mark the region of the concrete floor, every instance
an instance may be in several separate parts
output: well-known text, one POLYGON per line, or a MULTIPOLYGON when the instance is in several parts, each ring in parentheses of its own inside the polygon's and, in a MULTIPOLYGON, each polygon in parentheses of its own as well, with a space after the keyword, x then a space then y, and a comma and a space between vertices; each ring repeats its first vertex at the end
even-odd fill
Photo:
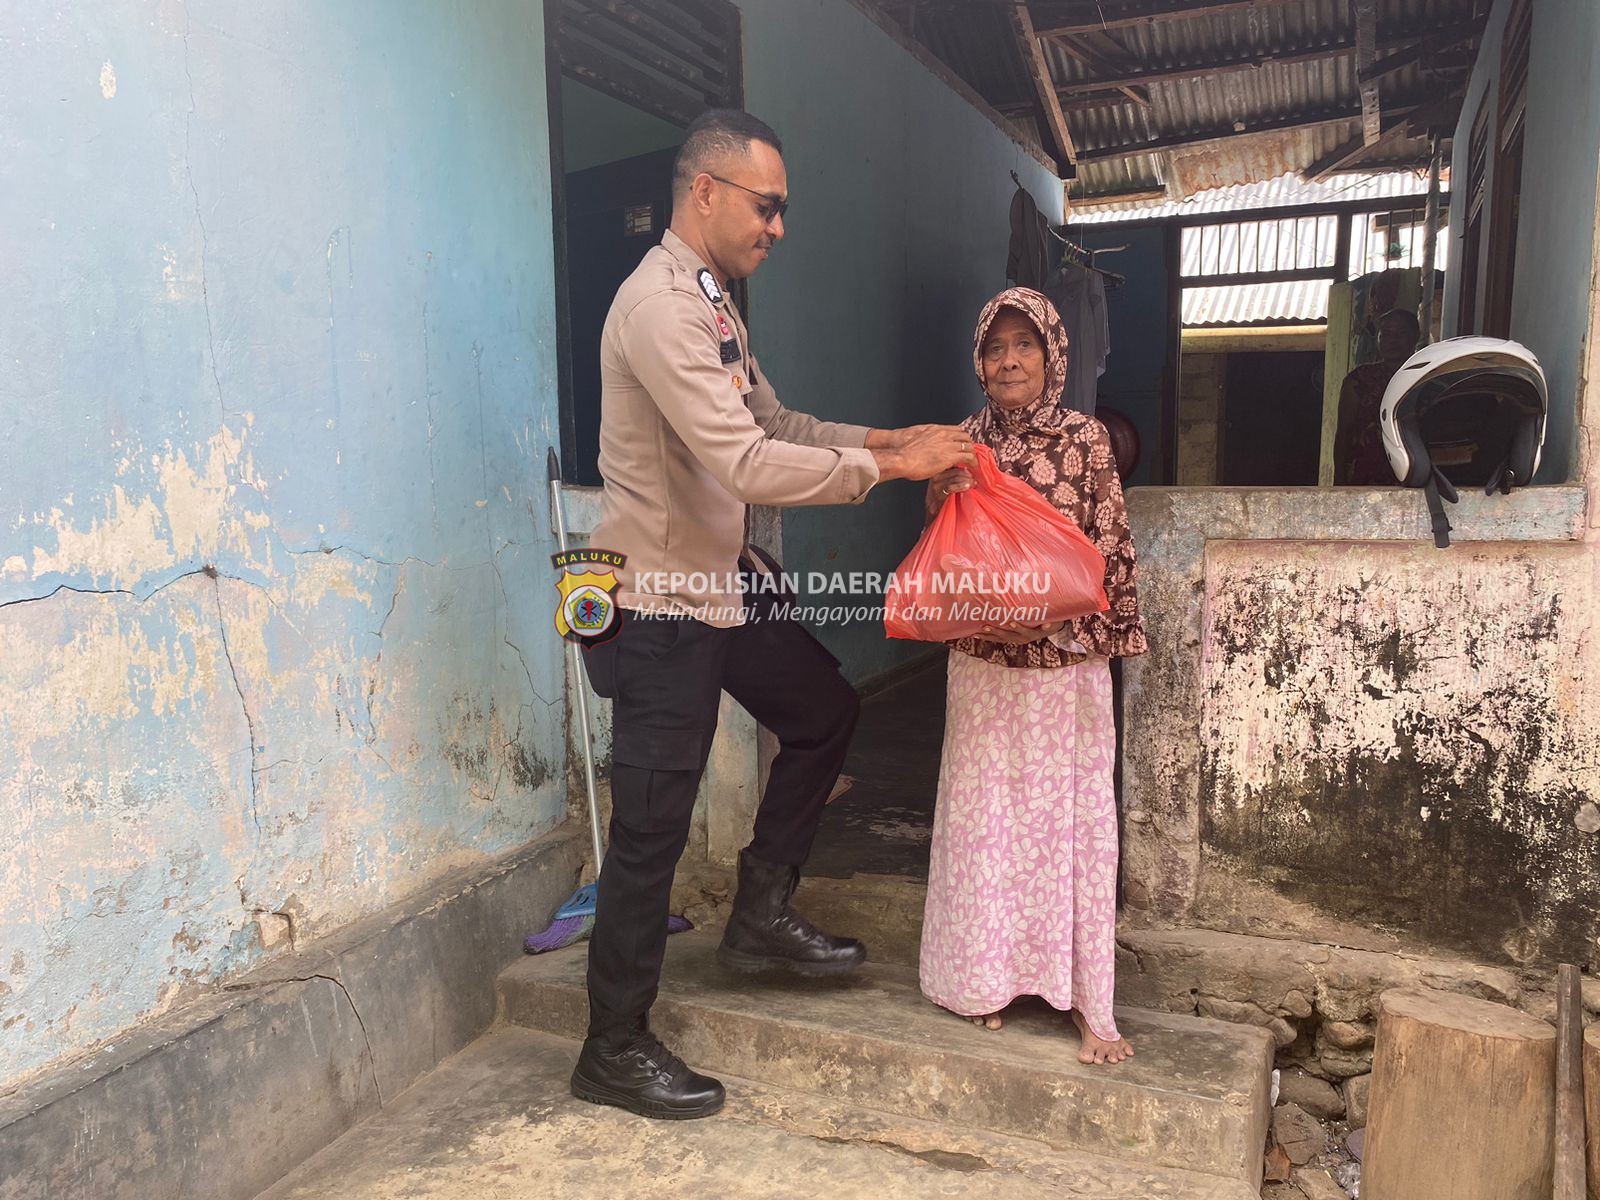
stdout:
POLYGON ((925 881, 944 729, 945 661, 941 656, 925 669, 865 701, 844 773, 855 781, 851 789, 828 807, 805 873, 809 876, 844 879, 856 875, 898 876, 925 881))
MULTIPOLYGON (((689 1010, 700 993, 675 977, 660 1007, 661 1025, 702 1067, 717 1057, 693 1039, 694 1028, 721 1029, 733 1019, 780 1011, 794 1028, 788 1051, 723 1063, 730 1102, 714 1119, 690 1122, 651 1121, 572 1099, 567 1080, 579 1046, 552 1014, 581 1008, 581 981, 571 983, 571 997, 518 998, 516 977, 562 965, 544 958, 517 963, 502 979, 502 1021, 538 1012, 532 1028, 501 1024, 260 1196, 256 1200, 758 1200, 931 1200, 948 1196, 1007 1200, 1248 1200, 1257 1190, 1240 1180, 1140 1162, 1092 1141, 1058 1144, 994 1130, 1012 1125, 945 1113, 960 1095, 1010 1096, 1046 1061, 1059 1060, 1062 1084, 1027 1108, 1044 1108, 1071 1091, 1086 1120, 1128 1123, 1143 1093, 1181 1092, 1179 1108, 1213 1102, 1214 1037, 1164 1055, 1161 1032, 1133 1024, 1143 1052, 1114 1078, 1077 1067, 1068 1030, 1039 1006, 1019 1006, 1003 1035, 979 1033, 917 1001, 909 967, 875 966, 869 978, 810 988, 786 980, 779 998, 760 979, 714 992, 719 1019, 697 1023, 689 1010), (829 1074, 819 1067, 794 1071, 829 1033, 862 1041, 833 1051, 850 1078, 894 1075, 901 1058, 915 1059, 903 1084, 862 1095, 815 1084, 829 1074), (988 1083, 939 1081, 976 1050, 988 1083), (873 990, 898 969, 902 1004, 873 990), (1131 1094, 1077 1095, 1104 1082, 1131 1094), (807 999, 828 1009, 819 1016, 791 1011, 807 999)), ((875 964, 915 964, 917 914, 902 893, 925 882, 944 721, 944 660, 866 701, 846 771, 856 783, 828 809, 806 876, 806 911, 844 929, 871 917, 875 964)), ((694 958, 698 941, 714 942, 714 931, 672 939, 669 960, 694 958)), ((577 971, 583 954, 566 954, 577 971)), ((719 895, 732 886, 718 874, 719 895)))
POLYGON ((1242 1184, 1047 1150, 1038 1143, 836 1106, 825 1099, 731 1079, 729 1106, 715 1118, 690 1122, 650 1121, 571 1099, 566 1086, 577 1043, 523 1029, 500 1027, 445 1064, 369 1120, 261 1195, 256 1200, 710 1200, 924 1200, 943 1197, 994 1200, 1244 1200, 1253 1193, 1242 1184))

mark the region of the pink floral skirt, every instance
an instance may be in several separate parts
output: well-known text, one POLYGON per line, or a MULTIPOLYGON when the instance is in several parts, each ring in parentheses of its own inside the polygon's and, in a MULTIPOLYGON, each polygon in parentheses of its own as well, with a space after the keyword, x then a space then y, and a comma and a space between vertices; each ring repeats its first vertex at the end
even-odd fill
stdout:
POLYGON ((949 660, 946 722, 920 958, 921 989, 931 1001, 966 1016, 994 1013, 1021 995, 1038 995, 1059 1010, 1078 1009, 1098 1037, 1118 1038, 1113 1013, 1115 892, 1118 846, 1113 780, 1115 735, 1108 659, 1096 658, 1059 669, 1009 668, 953 651, 949 660))

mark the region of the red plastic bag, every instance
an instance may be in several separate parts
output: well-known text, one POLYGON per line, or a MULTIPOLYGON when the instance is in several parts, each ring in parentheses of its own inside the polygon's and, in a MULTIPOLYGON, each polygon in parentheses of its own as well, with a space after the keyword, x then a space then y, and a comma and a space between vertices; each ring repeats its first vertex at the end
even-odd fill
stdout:
POLYGON ((1024 481, 1000 471, 989 448, 978 445, 974 487, 950 495, 915 547, 895 572, 886 594, 885 630, 888 637, 941 642, 980 633, 984 627, 1016 622, 1039 626, 1109 609, 1104 587, 1105 561, 1094 545, 1076 525, 1024 481))

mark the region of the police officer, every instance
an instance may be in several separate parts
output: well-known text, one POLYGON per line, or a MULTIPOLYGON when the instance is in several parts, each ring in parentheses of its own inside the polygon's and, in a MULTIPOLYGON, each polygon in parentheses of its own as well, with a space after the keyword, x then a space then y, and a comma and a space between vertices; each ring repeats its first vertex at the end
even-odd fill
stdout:
POLYGON ((726 294, 730 280, 751 276, 783 236, 788 189, 779 139, 767 125, 744 112, 714 109, 693 122, 675 162, 672 227, 619 289, 602 330, 601 517, 590 544, 627 556, 616 601, 624 611, 617 636, 585 652, 593 690, 614 700, 612 818, 588 960, 589 1032, 570 1083, 575 1096, 653 1117, 709 1116, 723 1106, 723 1085, 690 1069, 648 1030, 648 1013, 657 993, 672 881, 715 730, 720 694, 726 690, 781 743, 755 821, 753 840, 740 857, 736 900, 717 958, 737 972, 781 967, 809 976, 853 971, 867 958, 862 943, 819 931, 789 904, 854 728, 859 700, 822 644, 774 608, 773 563, 748 545, 748 505, 853 504, 884 479, 926 479, 974 458, 959 428, 928 425, 890 431, 822 421, 782 407, 752 352, 744 322, 726 294))

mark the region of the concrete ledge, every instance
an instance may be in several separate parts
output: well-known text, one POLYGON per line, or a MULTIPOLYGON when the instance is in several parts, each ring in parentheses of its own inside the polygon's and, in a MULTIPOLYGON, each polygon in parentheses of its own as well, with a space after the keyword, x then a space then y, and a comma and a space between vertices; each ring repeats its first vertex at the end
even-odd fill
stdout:
MULTIPOLYGON (((652 1025, 675 1050, 702 1069, 886 1113, 1036 1140, 1056 1150, 1087 1152, 1147 1166, 1173 1168, 1257 1184, 1268 1119, 1272 1041, 1265 1032, 1233 1023, 1119 1008, 1117 1023, 1139 1051, 1114 1071, 1081 1064, 1064 1016, 1040 1004, 1009 1009, 1004 1037, 980 1036, 921 996, 915 969, 869 961, 860 971, 833 980, 730 976, 713 961, 717 935, 699 930, 669 938, 660 996, 651 1012, 652 1025)), ((586 1016, 583 955, 571 950, 520 960, 501 976, 505 1021, 567 1038, 582 1037, 586 1016)))
POLYGON ((1127 494, 1129 520, 1139 555, 1139 593, 1152 653, 1125 662, 1122 800, 1126 815, 1123 869, 1129 907, 1179 921, 1195 918, 1201 878, 1204 757, 1212 744, 1202 719, 1211 660, 1208 563, 1217 552, 1237 546, 1260 547, 1263 557, 1319 554, 1342 547, 1411 546, 1419 571, 1433 570, 1442 578, 1457 574, 1475 550, 1496 543, 1546 554, 1577 551, 1587 528, 1587 490, 1578 484, 1521 488, 1506 496, 1467 492, 1446 511, 1454 528, 1450 550, 1434 550, 1425 496, 1418 488, 1131 488, 1127 494))
MULTIPOLYGON (((1337 488, 1135 487, 1127 492, 1130 523, 1141 552, 1147 542, 1212 540, 1399 541, 1432 544, 1431 521, 1421 489, 1395 488, 1337 488)), ((1445 507, 1453 527, 1452 542, 1566 542, 1582 540, 1585 527, 1587 489, 1580 483, 1519 488, 1508 495, 1485 496, 1480 490, 1464 489, 1459 503, 1445 507)))
POLYGON ((0 1099, 0 1200, 138 1200, 178 1196, 249 1200, 487 1029, 495 1017, 497 973, 520 955, 523 936, 544 924, 575 886, 586 839, 564 827, 486 868, 466 872, 229 983, 218 991, 0 1099))

